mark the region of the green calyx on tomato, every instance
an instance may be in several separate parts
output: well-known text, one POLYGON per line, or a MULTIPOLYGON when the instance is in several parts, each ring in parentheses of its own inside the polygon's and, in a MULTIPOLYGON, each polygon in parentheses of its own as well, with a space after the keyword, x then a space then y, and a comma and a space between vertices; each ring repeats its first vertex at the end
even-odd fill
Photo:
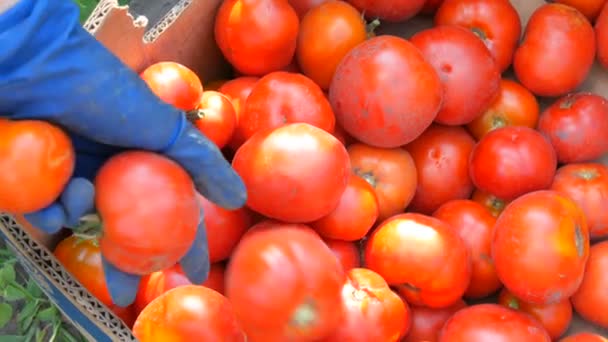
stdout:
POLYGON ((376 18, 366 24, 366 28, 367 36, 368 39, 374 37, 375 35, 375 30, 380 26, 381 22, 378 18, 376 18))
POLYGON ((518 299, 514 298, 510 298, 507 304, 508 304, 508 307, 515 310, 519 310, 520 309, 520 305, 518 299))
POLYGON ((101 219, 98 214, 89 214, 81 218, 79 224, 75 227, 73 227, 73 234, 80 240, 92 240, 96 244, 98 244, 98 240, 103 233, 103 225, 101 219))
POLYGON ((354 170, 353 170, 356 175, 362 178, 367 182, 374 188, 376 188, 377 184, 377 181, 372 172, 364 172, 358 168, 354 168, 354 170))

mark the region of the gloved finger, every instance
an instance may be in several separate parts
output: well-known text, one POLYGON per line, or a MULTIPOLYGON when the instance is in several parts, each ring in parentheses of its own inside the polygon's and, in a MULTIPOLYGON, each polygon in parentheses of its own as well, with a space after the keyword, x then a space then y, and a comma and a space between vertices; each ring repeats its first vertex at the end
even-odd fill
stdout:
POLYGON ((43 209, 33 213, 25 214, 24 217, 29 223, 46 233, 53 234, 57 232, 63 228, 66 221, 66 213, 61 203, 56 202, 43 209))
POLYGON ((180 266, 189 280, 194 284, 201 284, 208 278, 210 266, 207 238, 207 234, 203 217, 202 208, 201 211, 201 217, 195 240, 187 253, 180 261, 180 266))
POLYGON ((110 263, 106 261, 102 254, 102 261, 105 279, 108 290, 113 303, 120 307, 126 307, 132 304, 135 300, 141 279, 141 276, 126 273, 119 270, 110 263))

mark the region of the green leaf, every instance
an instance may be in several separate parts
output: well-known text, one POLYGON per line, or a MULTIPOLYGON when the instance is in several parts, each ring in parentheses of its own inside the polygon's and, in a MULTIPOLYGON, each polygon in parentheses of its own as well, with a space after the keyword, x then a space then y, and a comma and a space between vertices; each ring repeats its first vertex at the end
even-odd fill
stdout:
POLYGON ((5 286, 16 281, 16 273, 14 269, 14 265, 12 264, 5 264, 0 270, 0 284, 4 284, 5 286))
POLYGON ((41 321, 50 322, 55 320, 59 317, 60 319, 59 312, 54 306, 50 306, 50 307, 44 309, 39 312, 37 316, 41 321))
POLYGON ((25 298, 25 295, 22 290, 17 287, 13 284, 9 284, 4 290, 2 295, 6 301, 16 301, 25 298))
POLYGON ((30 326, 27 330, 27 332, 25 335, 25 341, 33 341, 35 337, 35 335, 38 329, 35 328, 30 326))
POLYGON ((6 303, 0 303, 0 330, 3 329, 12 318, 13 314, 13 311, 12 306, 6 303))
POLYGON ((21 310, 17 316, 17 320, 20 324, 30 317, 34 317, 39 308, 39 302, 37 301, 30 301, 25 304, 25 305, 21 310))
POLYGON ((26 341, 25 337, 21 335, 0 335, 0 342, 19 342, 26 341))
POLYGON ((30 278, 27 282, 26 289, 30 294, 32 297, 37 298, 41 298, 46 299, 43 292, 34 280, 30 278))
POLYGON ((84 341, 84 339, 78 338, 73 335, 72 334, 70 331, 65 328, 62 327, 59 332, 58 335, 59 338, 57 339, 60 341, 73 342, 77 342, 84 341))
MULTIPOLYGON (((34 314, 29 316, 25 316, 22 321, 18 321, 19 325, 20 332, 24 333, 27 332, 29 336, 30 331, 35 329, 31 329, 35 318, 34 314)), ((29 338, 28 341, 30 340, 29 338)))

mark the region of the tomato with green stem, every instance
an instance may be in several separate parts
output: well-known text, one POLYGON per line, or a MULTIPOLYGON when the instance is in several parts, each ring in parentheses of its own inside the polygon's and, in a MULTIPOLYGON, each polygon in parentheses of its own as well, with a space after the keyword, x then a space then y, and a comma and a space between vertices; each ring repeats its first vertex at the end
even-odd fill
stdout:
POLYGON ((229 142, 233 135, 236 127, 236 113, 233 105, 229 98, 222 94, 216 91, 204 91, 202 95, 201 100, 196 110, 190 113, 190 119, 199 130, 208 138, 221 149, 229 142))

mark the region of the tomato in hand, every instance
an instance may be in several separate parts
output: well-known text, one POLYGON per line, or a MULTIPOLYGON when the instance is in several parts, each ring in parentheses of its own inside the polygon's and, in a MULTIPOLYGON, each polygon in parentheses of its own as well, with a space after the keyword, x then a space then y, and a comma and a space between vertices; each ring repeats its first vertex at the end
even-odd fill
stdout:
POLYGON ((511 200, 531 191, 548 189, 552 182, 557 166, 556 154, 548 139, 533 129, 521 126, 507 126, 492 131, 485 135, 477 144, 472 151, 469 163, 469 173, 476 188, 490 193, 499 198, 506 200, 511 200))
POLYGON ((487 208, 494 217, 498 217, 504 209, 509 202, 510 201, 504 201, 489 193, 478 189, 473 192, 471 199, 487 208))
POLYGON ((575 8, 583 14, 592 22, 596 19, 603 7, 607 0, 556 0, 553 2, 559 3, 570 6, 575 8))
POLYGON ((402 342, 437 342, 439 333, 445 323, 454 313, 467 306, 463 300, 459 300, 454 305, 444 308, 435 309, 422 306, 410 306, 411 311, 412 323, 409 332, 403 340, 402 342))
POLYGON ((246 235, 233 253, 226 275, 226 293, 236 312, 238 318, 251 341, 279 342, 284 341, 313 341, 326 337, 337 328, 343 316, 341 293, 345 278, 345 274, 338 260, 321 239, 313 232, 301 229, 279 228, 261 231, 246 235))
POLYGON ((362 268, 354 268, 347 273, 347 279, 342 290, 344 317, 342 321, 329 337, 322 341, 327 342, 347 341, 352 342, 387 341, 399 341, 400 337, 408 332, 411 319, 409 307, 397 294, 392 291, 384 279, 376 273, 368 269, 362 268))
POLYGON ((103 224, 103 231, 100 240, 101 250, 106 260, 120 270, 131 274, 144 275, 173 266, 186 254, 194 241, 199 221, 200 209, 194 184, 189 174, 175 162, 161 155, 145 151, 126 151, 113 156, 100 168, 95 180, 95 204, 100 218, 103 224))
POLYGON ((608 241, 604 241, 596 244, 591 247, 589 256, 589 260, 587 264, 584 277, 580 286, 571 298, 572 303, 575 310, 582 318, 605 329, 608 329, 608 318, 605 309, 608 304, 608 294, 606 290, 608 287, 608 256, 608 241))
POLYGON ((604 68, 608 68, 608 5, 604 5, 602 10, 596 22, 595 27, 595 32, 597 43, 597 58, 599 62, 604 68))
POLYGON ((608 342, 608 339, 600 335, 591 333, 583 332, 575 334, 574 334, 564 338, 560 339, 559 342, 608 342))
POLYGON ((158 62, 147 67, 140 75, 154 94, 164 101, 184 111, 190 111, 196 109, 200 102, 203 93, 203 89, 201 81, 197 75, 189 68, 176 62, 158 62))
POLYGON ((519 41, 521 33, 521 23, 519 15, 517 11, 510 1, 482 0, 445 0, 437 12, 434 19, 436 25, 456 25, 464 27, 474 32, 485 44, 491 53, 501 73, 510 67, 514 53, 519 41))
POLYGON ((528 21, 522 42, 516 50, 514 55, 513 66, 516 76, 523 85, 535 94, 539 96, 551 97, 560 96, 572 91, 583 83, 591 69, 595 57, 596 49, 594 30, 587 18, 574 8, 560 4, 544 4, 536 9, 528 21))
POLYGON ((507 126, 523 126, 532 128, 536 127, 540 113, 539 104, 535 96, 527 89, 517 82, 512 80, 503 78, 500 83, 499 95, 486 111, 467 125, 468 129, 477 140, 479 140, 490 131, 507 126))
POLYGON ((416 193, 407 210, 430 215, 443 203, 450 200, 459 199, 466 199, 470 197, 474 187, 469 175, 468 163, 471 152, 475 145, 475 141, 464 128, 439 125, 434 124, 425 131, 416 139, 404 147, 412 156, 417 172, 417 186, 416 193))
POLYGON ((380 221, 404 211, 411 201, 415 194, 417 183, 417 176, 415 164, 410 154, 402 148, 386 149, 374 147, 359 143, 354 143, 348 147, 348 152, 350 159, 352 171, 358 176, 366 180, 374 188, 378 201, 379 212, 378 217, 378 221, 380 221))
POLYGON ((216 91, 204 91, 197 110, 192 113, 196 115, 193 119, 193 123, 201 132, 221 149, 229 142, 233 135, 236 125, 236 115, 234 107, 229 98, 222 94, 216 91))
POLYGON ((541 114, 538 124, 538 130, 549 138, 557 154, 558 161, 562 163, 585 162, 595 160, 608 152, 608 101, 602 96, 590 93, 577 93, 568 95, 558 100, 551 105, 541 114))
POLYGON ((406 213, 391 217, 378 226, 366 243, 364 258, 366 266, 379 274, 405 298, 411 305, 423 305, 434 308, 440 308, 450 306, 461 298, 469 284, 471 276, 471 257, 466 245, 457 233, 446 223, 436 218, 414 213, 406 213))
POLYGON ((480 39, 469 30, 458 26, 440 26, 420 31, 411 37, 411 42, 418 48, 440 76, 445 92, 445 96, 442 107, 434 121, 438 123, 448 125, 462 125, 470 122, 481 115, 492 103, 499 94, 500 76, 500 71, 490 52, 480 39))
POLYGON ((34 120, 12 121, 0 119, 0 167, 2 171, 0 175, 0 211, 5 211, 14 214, 27 214, 44 208, 52 204, 60 195, 72 175, 75 164, 75 152, 70 138, 63 130, 47 122, 34 120))
POLYGON ((354 268, 358 268, 362 266, 360 254, 361 254, 358 242, 345 241, 341 240, 329 239, 324 239, 325 243, 333 253, 338 259, 342 266, 345 271, 348 271, 354 268))
POLYGON ((223 296, 217 292, 203 286, 195 285, 186 285, 169 290, 152 301, 139 315, 133 327, 133 334, 141 342, 194 341, 208 341, 243 342, 248 341, 236 319, 235 314, 230 302, 223 296))
POLYGON ((589 233, 584 214, 574 201, 562 194, 554 191, 544 190, 529 193, 518 198, 509 204, 501 214, 496 222, 492 245, 492 255, 498 276, 506 288, 521 300, 535 304, 547 304, 556 303, 571 296, 577 289, 582 281, 589 253, 589 233))
POLYGON ((439 77, 431 65, 426 62, 416 47, 408 41, 398 37, 385 35, 372 38, 360 44, 349 52, 337 67, 329 91, 329 97, 337 120, 347 133, 359 141, 374 146, 388 148, 399 147, 410 142, 420 135, 434 120, 441 107, 443 99, 443 88, 439 77))
POLYGON ((420 12, 426 0, 348 0, 350 3, 370 18, 378 18, 384 21, 391 22, 402 22, 414 16, 420 12))
POLYGON ((329 1, 327 0, 287 0, 294 9, 300 18, 301 18, 310 10, 316 7, 317 7, 323 3, 329 1))

